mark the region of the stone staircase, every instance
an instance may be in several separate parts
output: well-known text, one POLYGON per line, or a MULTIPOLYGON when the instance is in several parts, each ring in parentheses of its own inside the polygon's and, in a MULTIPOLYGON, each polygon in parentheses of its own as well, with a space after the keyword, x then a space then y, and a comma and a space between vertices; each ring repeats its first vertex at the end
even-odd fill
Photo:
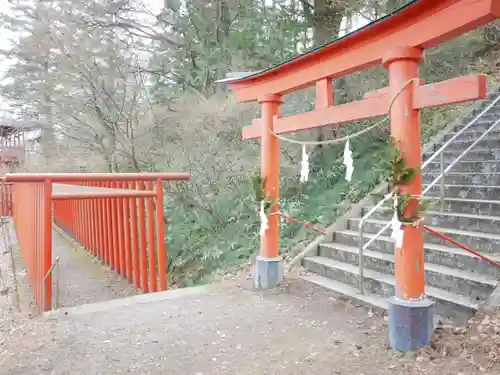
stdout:
MULTIPOLYGON (((440 191, 439 183, 426 194, 430 198, 436 199, 436 203, 425 219, 427 225, 496 260, 500 257, 500 126, 499 124, 465 156, 445 177, 445 197, 442 213, 439 199, 440 191)), ((332 237, 322 242, 304 257, 303 265, 307 271, 303 278, 333 291, 342 297, 387 310, 387 298, 394 295, 395 280, 394 275, 394 244, 387 231, 377 238, 364 252, 364 295, 358 290, 359 274, 359 228, 361 219, 373 206, 361 204, 360 209, 343 220, 343 228, 335 230, 332 237)), ((425 262, 426 294, 436 302, 436 315, 450 318, 460 323, 472 316, 483 301, 487 300, 495 288, 500 277, 500 268, 493 265, 433 235, 425 233, 425 262)), ((444 153, 445 168, 500 118, 500 100, 448 146, 444 153)), ((429 152, 425 153, 422 159, 426 160, 489 105, 500 94, 498 89, 455 126, 449 127, 429 152)), ((374 236, 391 218, 390 206, 383 206, 365 221, 364 232, 365 243, 374 236)), ((440 173, 440 162, 438 157, 423 170, 424 190, 440 173)))

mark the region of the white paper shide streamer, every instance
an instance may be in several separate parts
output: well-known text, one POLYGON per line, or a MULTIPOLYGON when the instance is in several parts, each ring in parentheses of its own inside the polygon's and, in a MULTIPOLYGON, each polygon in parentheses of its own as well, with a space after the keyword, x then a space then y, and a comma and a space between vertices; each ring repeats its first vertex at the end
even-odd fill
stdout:
POLYGON ((394 240, 396 248, 401 248, 403 244, 404 232, 403 227, 402 229, 402 224, 399 220, 397 213, 397 209, 398 201, 397 195, 393 195, 393 203, 394 213, 393 217, 391 221, 391 230, 392 228, 391 238, 394 240))
POLYGON ((260 213, 259 213, 261 225, 260 230, 260 235, 262 236, 264 235, 268 228, 268 220, 267 216, 265 212, 264 205, 264 201, 261 201, 260 208, 260 213))
POLYGON ((309 157, 306 150, 306 144, 302 145, 302 157, 300 175, 300 181, 301 183, 306 182, 308 181, 309 171, 309 157))
POLYGON ((346 173, 345 178, 349 183, 351 180, 354 169, 352 156, 352 152, 350 148, 350 142, 348 138, 345 145, 344 154, 344 161, 343 163, 346 167, 346 173))

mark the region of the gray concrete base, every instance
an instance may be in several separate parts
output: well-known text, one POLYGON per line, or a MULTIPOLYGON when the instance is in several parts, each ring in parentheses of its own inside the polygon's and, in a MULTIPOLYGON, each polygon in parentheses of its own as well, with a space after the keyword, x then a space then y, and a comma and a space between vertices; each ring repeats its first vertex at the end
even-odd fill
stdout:
POLYGON ((434 328, 434 318, 433 301, 426 298, 420 301, 405 301, 395 297, 389 298, 389 339, 390 345, 393 349, 403 351, 412 351, 429 344, 434 328))
POLYGON ((280 284, 283 280, 284 270, 284 262, 281 257, 271 258, 266 258, 261 256, 257 256, 256 261, 254 268, 254 288, 261 290, 266 290, 274 288, 280 284))

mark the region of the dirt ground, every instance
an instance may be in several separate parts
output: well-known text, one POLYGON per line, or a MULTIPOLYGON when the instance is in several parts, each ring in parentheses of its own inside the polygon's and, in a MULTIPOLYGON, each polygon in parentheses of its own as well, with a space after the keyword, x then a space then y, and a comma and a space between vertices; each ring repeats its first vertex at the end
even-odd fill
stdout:
POLYGON ((432 345, 417 352, 403 354, 390 349, 387 344, 387 321, 384 315, 334 298, 329 292, 294 278, 290 278, 278 290, 262 293, 253 292, 246 281, 223 282, 199 293, 161 301, 140 302, 133 297, 123 306, 112 306, 90 311, 78 307, 53 316, 32 318, 12 315, 10 322, 2 321, 3 328, 0 332, 0 374, 83 374, 203 374, 309 374, 313 373, 362 375, 411 374, 447 375, 500 374, 498 320, 492 317, 477 319, 471 329, 449 328, 437 329, 432 345))
POLYGON ((387 318, 384 314, 335 298, 330 292, 300 280, 297 275, 289 274, 284 285, 273 291, 257 293, 251 289, 251 279, 244 269, 240 275, 221 280, 205 289, 187 289, 157 294, 152 300, 146 295, 78 307, 72 305, 121 297, 128 293, 121 280, 110 279, 105 269, 84 255, 74 260, 75 253, 64 257, 63 251, 77 251, 68 246, 57 248, 68 267, 85 265, 75 274, 68 268, 62 281, 67 287, 67 293, 60 296, 65 308, 53 315, 41 316, 23 307, 22 300, 26 300, 26 275, 19 257, 12 259, 9 245, 12 233, 3 231, 0 253, 0 375, 76 374, 180 374, 203 375, 220 374, 277 375, 322 373, 327 374, 371 375, 408 374, 444 375, 500 374, 500 316, 476 316, 468 328, 446 327, 437 328, 431 345, 412 353, 395 352, 388 347, 387 332, 387 318))

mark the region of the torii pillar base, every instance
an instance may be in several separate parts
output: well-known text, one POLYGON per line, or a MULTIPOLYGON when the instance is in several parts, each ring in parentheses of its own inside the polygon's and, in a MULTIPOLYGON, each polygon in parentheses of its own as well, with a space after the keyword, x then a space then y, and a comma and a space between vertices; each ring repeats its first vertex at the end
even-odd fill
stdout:
MULTIPOLYGON (((411 351, 426 345, 430 342, 433 329, 433 302, 426 298, 425 293, 424 266, 424 237, 422 225, 414 226, 404 226, 404 239, 401 247, 395 247, 395 296, 390 300, 389 317, 389 339, 391 347, 396 350, 411 351)), ((390 109, 391 129, 391 134, 400 149, 408 167, 421 167, 421 160, 420 112, 414 105, 414 96, 419 80, 418 68, 423 58, 423 53, 421 49, 408 46, 400 46, 389 50, 383 58, 383 64, 387 67, 389 74, 391 97, 395 99, 390 109)), ((421 196, 422 190, 422 177, 420 171, 412 182, 400 187, 400 193, 415 196, 421 196)), ((405 210, 405 216, 412 216, 418 201, 413 199, 405 210)))
POLYGON ((434 321, 433 302, 426 298, 419 301, 408 301, 402 300, 396 297, 389 298, 389 343, 392 349, 403 351, 412 351, 429 344, 434 330, 434 321))
POLYGON ((254 268, 254 288, 260 290, 267 290, 272 289, 280 285, 283 280, 284 274, 284 260, 279 256, 274 258, 270 258, 261 256, 257 256, 256 261, 254 268))

